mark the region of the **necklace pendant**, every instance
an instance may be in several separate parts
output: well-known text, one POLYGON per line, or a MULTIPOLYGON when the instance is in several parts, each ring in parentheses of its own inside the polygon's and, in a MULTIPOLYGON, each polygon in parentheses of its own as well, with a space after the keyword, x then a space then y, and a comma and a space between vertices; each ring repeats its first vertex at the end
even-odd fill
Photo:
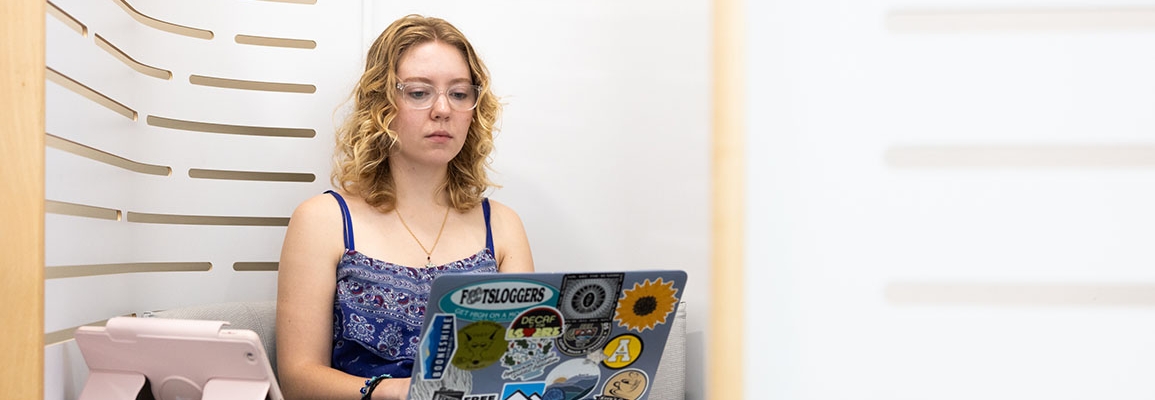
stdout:
POLYGON ((430 261, 427 261, 426 265, 424 266, 427 268, 431 268, 436 266, 430 261))

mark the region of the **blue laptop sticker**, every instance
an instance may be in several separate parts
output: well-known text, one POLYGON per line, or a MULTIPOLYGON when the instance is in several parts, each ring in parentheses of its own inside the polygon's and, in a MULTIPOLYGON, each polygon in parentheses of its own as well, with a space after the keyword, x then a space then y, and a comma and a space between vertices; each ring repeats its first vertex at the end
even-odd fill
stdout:
POLYGON ((423 339, 422 349, 424 362, 423 369, 423 379, 428 380, 440 380, 456 350, 456 333, 455 316, 451 314, 435 314, 431 321, 430 328, 423 339))
POLYGON ((554 288, 538 282, 518 279, 508 279, 483 282, 454 289, 442 297, 438 304, 442 311, 454 314, 463 319, 478 321, 482 320, 497 321, 510 321, 523 311, 536 306, 557 304, 558 291, 554 288))
POLYGON ((540 400, 545 388, 545 381, 536 381, 538 382, 514 383, 508 383, 504 384, 501 396, 501 400, 540 400))
POLYGON ((546 386, 542 398, 546 400, 567 400, 582 399, 594 391, 600 381, 601 375, 597 362, 586 358, 579 358, 566 361, 556 366, 546 377, 546 386))

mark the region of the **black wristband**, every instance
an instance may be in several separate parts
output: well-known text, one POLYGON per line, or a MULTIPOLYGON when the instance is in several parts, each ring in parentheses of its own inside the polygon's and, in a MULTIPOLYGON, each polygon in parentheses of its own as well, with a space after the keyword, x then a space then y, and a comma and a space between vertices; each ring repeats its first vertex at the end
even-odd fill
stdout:
POLYGON ((391 378, 390 374, 383 374, 370 378, 365 381, 365 386, 360 389, 362 395, 360 400, 371 400, 371 395, 374 390, 380 382, 387 378, 391 378))

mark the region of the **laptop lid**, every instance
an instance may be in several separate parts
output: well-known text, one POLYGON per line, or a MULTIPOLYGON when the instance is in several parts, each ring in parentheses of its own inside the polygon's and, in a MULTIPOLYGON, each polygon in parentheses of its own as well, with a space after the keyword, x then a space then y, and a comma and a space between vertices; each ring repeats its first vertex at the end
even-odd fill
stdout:
POLYGON ((684 289, 686 272, 673 270, 588 273, 460 274, 443 275, 433 282, 425 316, 418 358, 413 373, 409 398, 419 400, 559 400, 582 399, 623 400, 647 399, 684 289))

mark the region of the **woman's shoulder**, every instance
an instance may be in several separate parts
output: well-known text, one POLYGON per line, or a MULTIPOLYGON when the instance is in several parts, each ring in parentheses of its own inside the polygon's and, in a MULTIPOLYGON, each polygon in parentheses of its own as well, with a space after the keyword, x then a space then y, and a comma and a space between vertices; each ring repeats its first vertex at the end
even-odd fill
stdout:
POLYGON ((497 248, 497 255, 500 272, 532 272, 534 268, 527 235, 521 219, 517 213, 510 207, 500 202, 490 199, 491 211, 491 222, 497 248))
MULTIPOLYGON (((341 206, 336 196, 327 192, 315 195, 305 200, 298 205, 294 211, 292 219, 304 219, 312 221, 340 220, 342 217, 341 206)), ((347 207, 352 208, 356 208, 360 204, 365 203, 357 196, 340 191, 336 191, 347 207)))
POLYGON ((515 222, 520 226, 521 222, 520 218, 515 210, 505 204, 491 198, 489 198, 488 201, 490 205, 491 215, 492 219, 496 222, 500 220, 501 221, 515 222))

